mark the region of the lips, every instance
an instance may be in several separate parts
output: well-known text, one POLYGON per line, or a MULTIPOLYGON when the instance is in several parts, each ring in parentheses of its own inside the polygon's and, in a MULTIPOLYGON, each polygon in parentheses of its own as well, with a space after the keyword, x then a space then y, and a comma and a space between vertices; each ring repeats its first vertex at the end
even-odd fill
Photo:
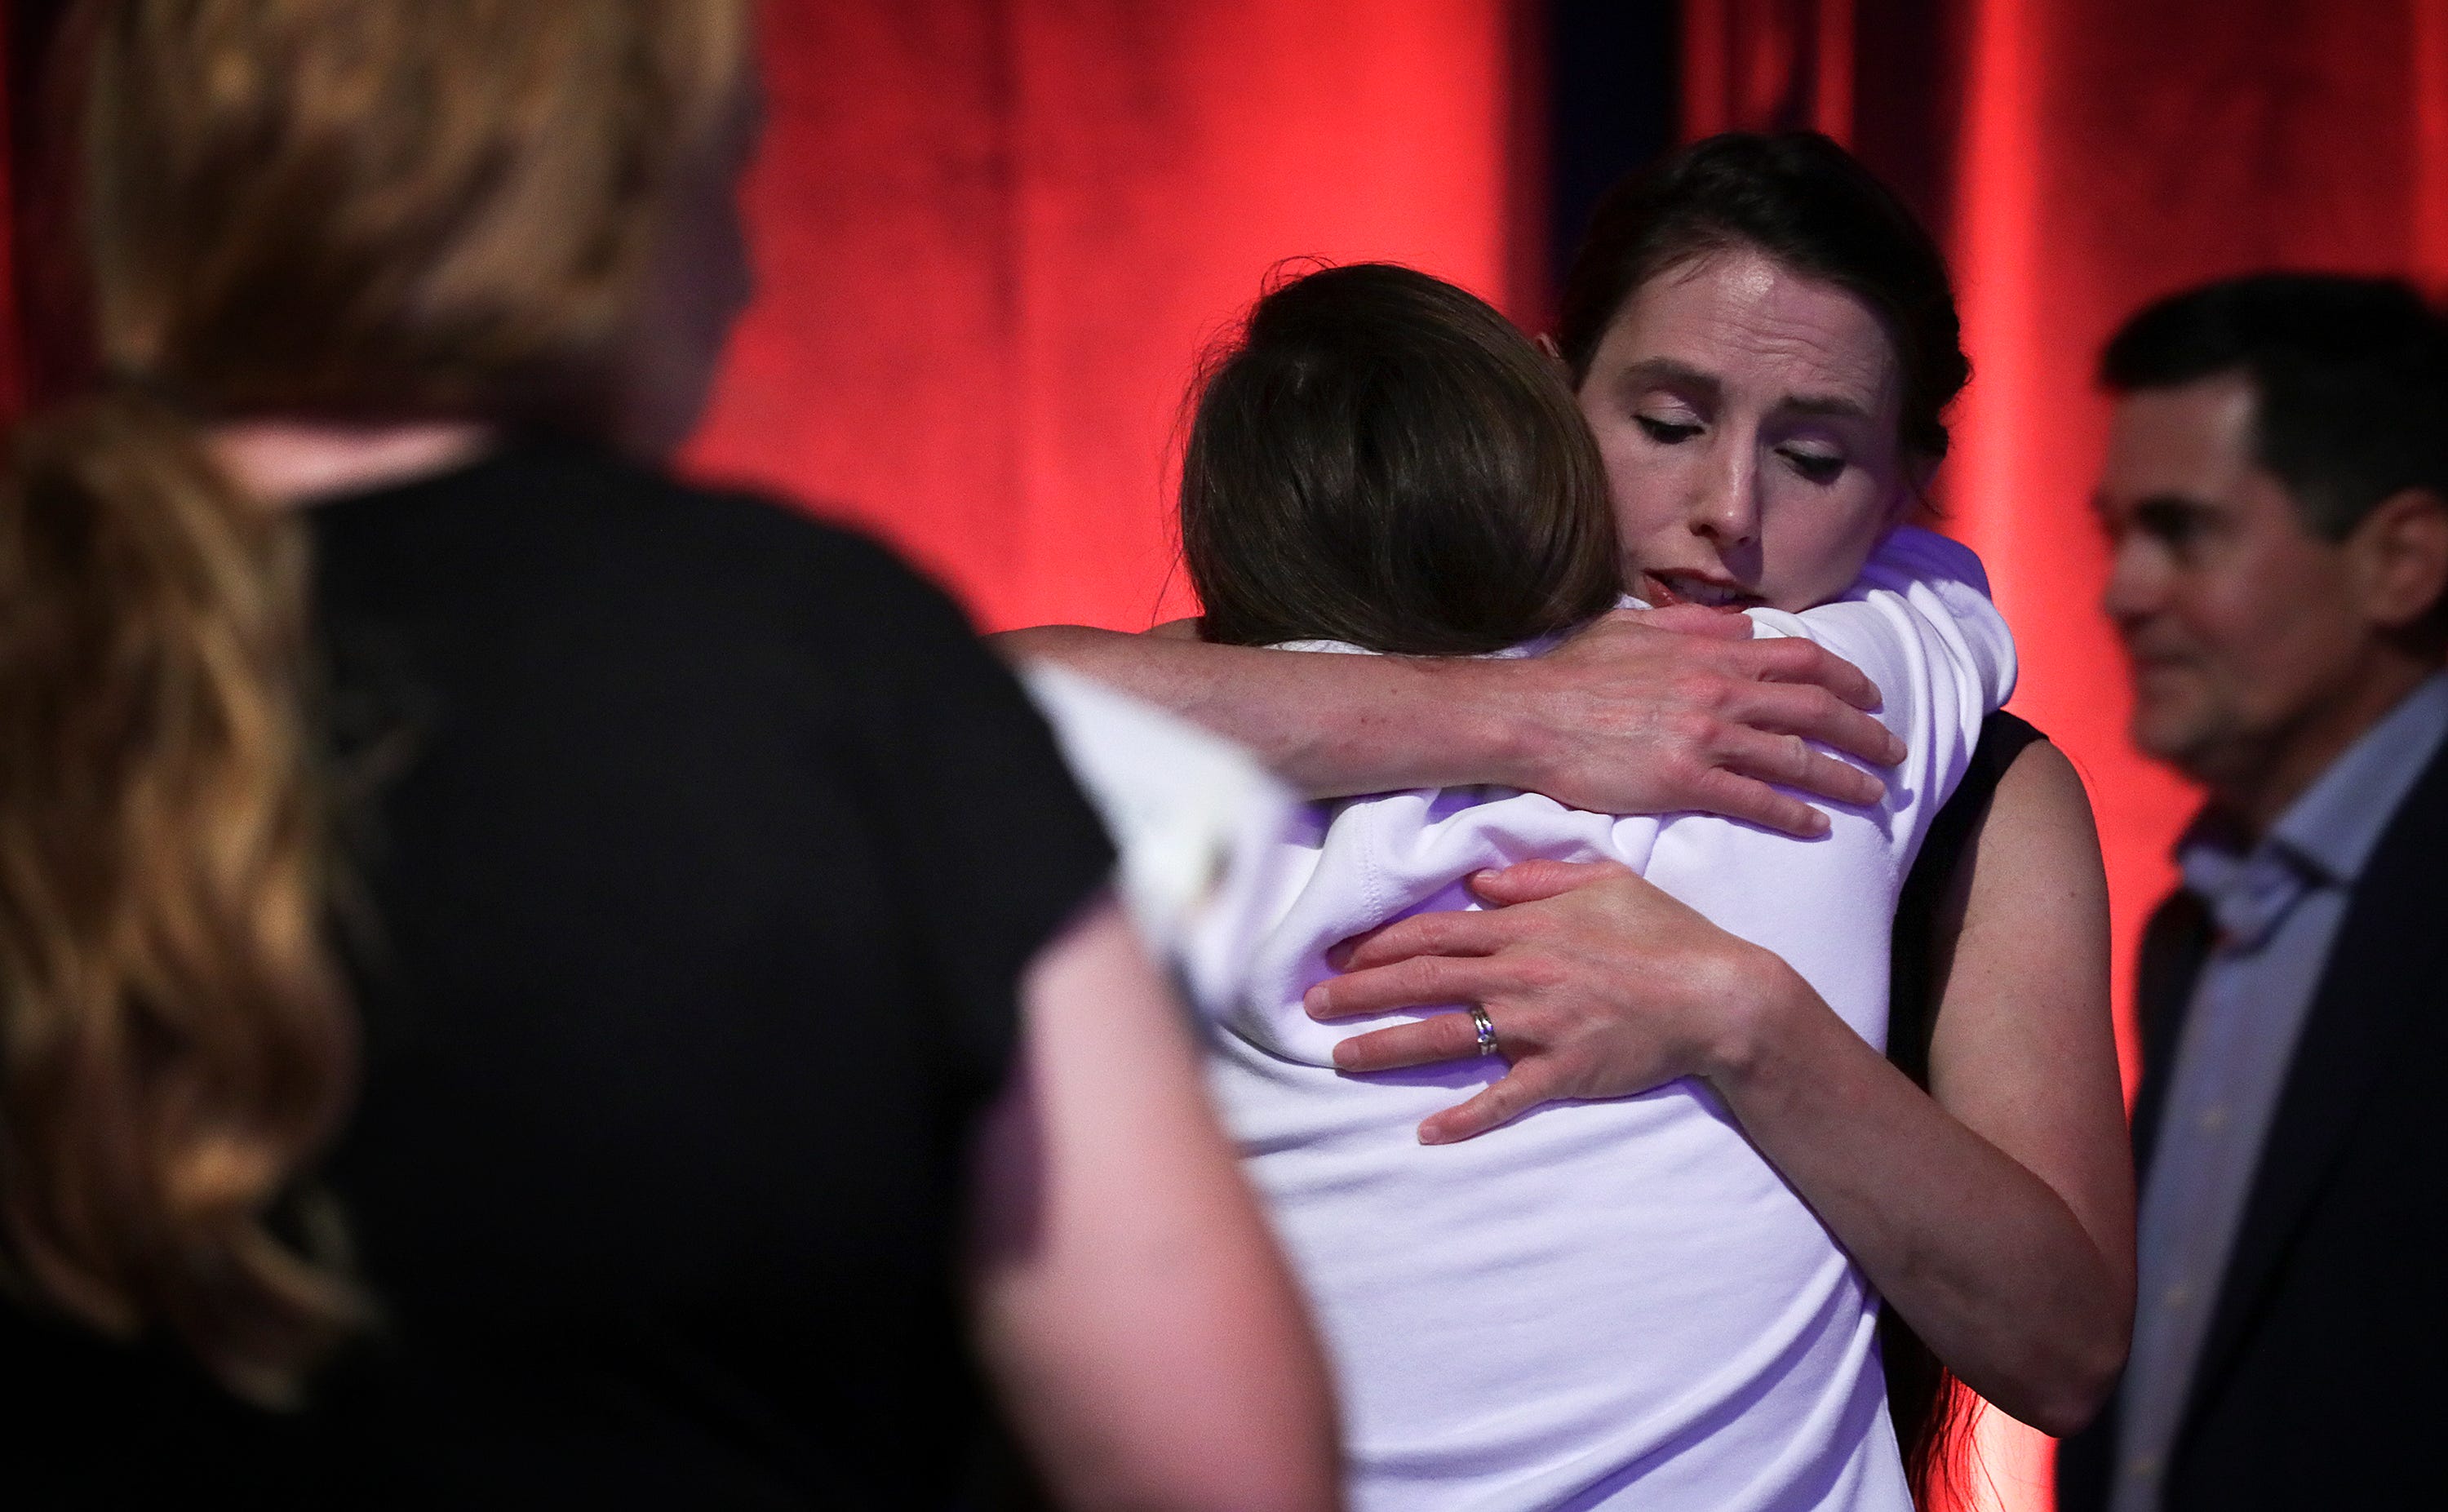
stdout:
POLYGON ((1692 573, 1652 570, 1644 574, 1653 590, 1650 601, 1658 607, 1688 604, 1732 613, 1764 602, 1757 596, 1732 584, 1692 573))

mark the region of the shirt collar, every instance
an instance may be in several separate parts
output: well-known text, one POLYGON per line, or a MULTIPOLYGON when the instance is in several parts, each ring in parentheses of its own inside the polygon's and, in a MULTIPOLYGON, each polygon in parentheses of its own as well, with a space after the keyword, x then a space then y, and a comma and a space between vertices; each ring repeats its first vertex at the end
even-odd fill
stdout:
POLYGON ((2272 828, 2272 838, 2315 865, 2335 883, 2349 884, 2358 878, 2387 826, 2448 733, 2448 673, 2434 673, 2353 744, 2288 809, 2272 828))
MULTIPOLYGON (((2259 849, 2278 852, 2331 885, 2349 885, 2358 878, 2392 817, 2448 735, 2448 672, 2428 677, 2343 752, 2281 815, 2259 849)), ((2178 845, 2179 859, 2205 847, 2239 853, 2244 848, 2235 829, 2214 813, 2204 813, 2185 833, 2178 845)))

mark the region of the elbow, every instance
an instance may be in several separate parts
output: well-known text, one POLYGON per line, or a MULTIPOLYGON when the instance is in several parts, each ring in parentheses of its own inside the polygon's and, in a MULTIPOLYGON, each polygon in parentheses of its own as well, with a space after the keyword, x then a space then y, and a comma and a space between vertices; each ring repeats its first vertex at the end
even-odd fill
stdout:
POLYGON ((2030 1426, 2057 1439, 2067 1438, 2088 1426, 2107 1404, 2117 1386, 2126 1362, 2130 1341, 2130 1320, 2104 1320, 2101 1326, 2066 1340, 2044 1368, 2037 1372, 2017 1403, 1996 1403, 2030 1426))
POLYGON ((2094 1383, 2074 1383, 2036 1399, 2030 1409, 2010 1414, 2053 1438, 2065 1439, 2088 1427, 2105 1405, 2117 1378, 2113 1374, 2094 1383))

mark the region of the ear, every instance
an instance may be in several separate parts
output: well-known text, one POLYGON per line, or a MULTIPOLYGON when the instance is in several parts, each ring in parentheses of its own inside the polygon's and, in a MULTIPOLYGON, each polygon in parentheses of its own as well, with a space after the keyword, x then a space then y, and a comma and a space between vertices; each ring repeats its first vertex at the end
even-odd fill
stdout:
POLYGON ((2411 627, 2430 614, 2448 591, 2448 499, 2428 489, 2408 488, 2386 498, 2360 522, 2345 543, 2364 613, 2376 625, 2392 630, 2411 627))
POLYGON ((1561 353, 1559 344, 1551 334, 1541 333, 1532 338, 1535 345, 1565 379, 1569 388, 1571 381, 1570 369, 1561 353))

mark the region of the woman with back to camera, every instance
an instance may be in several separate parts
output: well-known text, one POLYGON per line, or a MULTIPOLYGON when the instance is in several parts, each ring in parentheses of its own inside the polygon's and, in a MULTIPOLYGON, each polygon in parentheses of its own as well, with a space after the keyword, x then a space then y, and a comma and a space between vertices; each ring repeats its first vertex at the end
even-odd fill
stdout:
POLYGON ((653 466, 692 425, 746 278, 731 195, 755 113, 742 0, 94 0, 71 20, 77 213, 104 386, 13 436, 0 521, 0 1177, 15 1401, 5 1436, 10 1505, 118 1505, 168 1495, 261 1504, 947 1505, 958 1495, 977 1414, 966 1328, 1022 1437, 1066 1504, 1233 1508, 1332 1506, 1330 1408, 1299 1306, 1198 1094, 1187 1036, 1103 890, 1111 854, 1032 713, 947 601, 872 545, 757 500, 682 488, 653 466))
MULTIPOLYGON (((1240 928, 1232 957, 1248 963, 1210 1060, 1210 1081, 1334 1353, 1353 1505, 1391 1512, 1616 1507, 1902 1512, 1911 1502, 1879 1367, 1877 1300, 1827 1231, 1700 1085, 1681 1080, 1643 1096, 1540 1107, 1493 1138, 1423 1149, 1416 1127, 1503 1072, 1491 1059, 1381 1076, 1347 1076, 1335 1063, 1348 1030, 1306 1011, 1338 945, 1421 910, 1453 909, 1477 872, 1535 858, 1624 865, 1719 928, 1777 955, 1865 1041, 1884 1039, 1889 940, 1906 862, 1968 766, 1984 718, 2011 689, 2016 659, 1970 551, 1895 521, 1886 497, 1867 489, 1822 501, 1828 528, 1802 541, 1773 602, 1745 608, 1759 633, 1816 640, 1874 678, 1884 695, 1879 717, 1908 747, 1884 798, 1806 841, 1712 815, 1628 816, 1585 813, 1507 788, 1412 790, 1314 805, 1264 868, 1266 908, 1240 928)), ((1625 573, 1682 566, 1654 540, 1619 545, 1598 450, 1561 372, 1491 307, 1424 274, 1367 263, 1319 272, 1268 293, 1226 358, 1209 369, 1183 458, 1182 538, 1210 641, 1406 655, 1531 654, 1616 603, 1625 573)))
MULTIPOLYGON (((1659 627, 1741 635, 1710 610, 1826 592, 1806 579, 1831 494, 1877 493, 1900 513, 1944 452, 1943 409, 1965 379, 1951 293, 1939 253, 1893 197, 1825 138, 1730 136, 1694 144, 1617 189, 1601 206, 1565 289, 1559 353, 1601 447, 1623 544, 1651 569, 1627 587, 1668 614, 1614 617, 1545 659, 1504 662, 1318 657, 1076 630, 1028 632, 1018 643, 1241 734, 1315 794, 1501 782, 1604 813, 1702 809, 1810 833, 1826 820, 1762 777, 1860 802, 1876 787, 1795 737, 1829 737, 1868 756, 1883 750, 1835 705, 1843 676, 1807 647, 1659 634, 1659 627)), ((1698 920, 1620 868, 1529 863, 1481 880, 1486 913, 1416 915, 1368 938, 1310 1003, 1321 1018, 1461 1002, 1484 1008, 1511 1072, 1466 1105, 1426 1120, 1424 1139, 1469 1139, 1549 1098, 1627 1096, 1684 1075, 1704 1077, 1885 1298, 1894 1413, 1920 1489, 1943 1466, 1948 1395, 1905 1324, 1963 1381, 2016 1416, 2057 1433, 2088 1421, 2123 1361, 2132 1294, 2131 1182, 2106 1002, 2105 896, 2086 800, 2064 757, 2001 716, 1917 864, 1899 913, 1891 1044, 1900 1075, 1774 958, 1698 920)), ((1471 1016, 1451 1012, 1348 1041, 1338 1062, 1360 1071, 1480 1055, 1471 1016)))

